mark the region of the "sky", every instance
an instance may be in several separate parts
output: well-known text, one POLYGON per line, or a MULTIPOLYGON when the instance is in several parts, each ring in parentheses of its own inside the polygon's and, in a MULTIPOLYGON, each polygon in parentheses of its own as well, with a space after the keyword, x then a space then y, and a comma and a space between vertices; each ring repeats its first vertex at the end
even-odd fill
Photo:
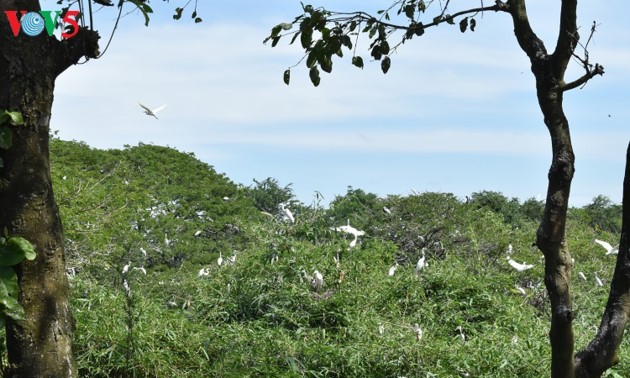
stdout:
MULTIPOLYGON (((204 22, 194 24, 187 9, 179 22, 172 19, 174 8, 184 1, 152 1, 155 12, 147 28, 141 14, 128 5, 104 56, 70 68, 57 79, 51 125, 61 139, 82 141, 95 148, 115 148, 142 143, 170 146, 195 155, 235 182, 250 186, 254 179, 276 178, 282 186, 290 184, 299 200, 309 205, 318 191, 326 203, 345 193, 349 186, 382 196, 410 194, 412 190, 451 193, 461 198, 482 190, 498 191, 509 197, 544 199, 551 156, 551 142, 535 97, 535 85, 526 56, 518 47, 508 15, 499 13, 478 15, 476 31, 462 34, 457 26, 441 25, 406 43, 392 54, 391 70, 384 76, 378 62, 370 62, 367 41, 359 41, 357 52, 367 62, 363 70, 350 65, 350 53, 334 61, 332 74, 323 73, 320 86, 311 85, 298 42, 290 47, 287 37, 274 48, 262 43, 272 27, 302 14, 299 1, 287 0, 199 1, 197 12, 204 22), (168 104, 157 120, 144 114, 137 102, 153 107, 168 104), (281 81, 284 70, 296 64, 289 87, 281 81)), ((576 170, 571 193, 571 206, 583 206, 601 194, 620 204, 626 153, 629 140, 630 34, 621 1, 580 0, 577 19, 584 42, 594 21, 599 25, 588 49, 591 62, 605 66, 605 75, 565 94, 564 107, 570 123, 576 159, 576 170)), ((549 50, 554 50, 560 1, 529 1, 530 22, 549 50)), ((392 4, 387 1, 315 1, 311 4, 341 11, 363 10, 374 11, 392 4)), ((112 32, 116 9, 94 9, 94 27, 100 31, 102 50, 112 32)), ((584 73, 575 62, 566 79, 571 81, 584 73)), ((43 1, 42 9, 59 9, 55 1, 43 1)), ((457 2, 476 7, 480 1, 457 2)))

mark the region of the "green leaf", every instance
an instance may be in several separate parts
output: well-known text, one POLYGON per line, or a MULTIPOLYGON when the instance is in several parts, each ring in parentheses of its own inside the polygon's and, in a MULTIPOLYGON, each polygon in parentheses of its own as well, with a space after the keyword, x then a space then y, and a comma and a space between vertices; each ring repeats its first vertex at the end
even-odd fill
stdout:
POLYGON ((318 67, 314 67, 310 69, 309 74, 311 81, 316 88, 320 83, 320 79, 319 70, 316 68, 318 67))
POLYGON ((15 298, 6 296, 8 297, 0 297, 0 302, 4 307, 3 311, 5 315, 15 320, 25 320, 25 315, 23 307, 19 303, 15 298))
POLYGON ((352 56, 352 64, 357 67, 363 69, 364 65, 362 57, 358 56, 354 56, 353 58, 352 56))
POLYGON ((465 32, 468 26, 468 17, 464 17, 459 23, 460 30, 463 34, 465 32))
POLYGON ((310 47, 312 40, 312 29, 306 29, 302 31, 301 38, 301 44, 304 49, 306 49, 310 47))
POLYGON ((289 85, 290 79, 290 69, 286 69, 288 70, 285 70, 283 76, 283 80, 286 85, 289 85))
POLYGON ((382 53, 379 45, 375 45, 372 49, 371 51, 371 55, 375 60, 379 60, 381 59, 383 54, 382 53))
POLYGON ((475 30, 476 24, 476 20, 473 18, 471 18, 470 23, 470 29, 473 33, 475 30))
MULTIPOLYGON (((145 18, 145 26, 148 26, 150 20, 149 15, 149 14, 154 12, 151 7, 141 0, 127 0, 130 2, 134 4, 141 11, 145 18)), ((181 18, 181 12, 184 10, 181 8, 176 8, 176 13, 178 9, 180 9, 178 18, 173 18, 177 19, 181 18)))
POLYGON ((12 134, 11 130, 7 127, 0 127, 0 148, 2 148, 7 149, 11 147, 12 143, 12 134))
POLYGON ((173 15, 173 19, 178 20, 181 18, 183 10, 183 8, 179 7, 178 6, 175 10, 175 15, 173 15))
POLYGON ((9 117, 11 124, 16 125, 23 125, 24 123, 23 117, 21 113, 16 111, 4 111, 3 115, 5 115, 9 117))
POLYGON ((280 36, 272 38, 272 42, 271 46, 274 47, 276 46, 279 41, 281 37, 280 36))
POLYGON ((35 258, 36 254, 32 244, 22 237, 10 237, 4 244, 0 245, 0 266, 10 266, 17 265, 25 259, 32 260, 35 258))
POLYGON ((280 24, 272 28, 271 33, 271 37, 273 38, 278 36, 282 30, 282 25, 280 24))
POLYGON ((202 18, 198 17, 197 16, 194 20, 195 23, 199 23, 203 22, 202 18))
POLYGON ((391 61, 389 57, 387 56, 385 56, 381 62, 381 68, 384 74, 386 74, 390 68, 391 64, 391 61))
POLYGON ((33 245, 29 241, 24 238, 17 236, 13 236, 8 239, 7 244, 13 245, 14 244, 24 252, 24 255, 27 260, 34 260, 36 256, 36 253, 33 245))
POLYGON ((319 59, 319 63, 322 70, 328 73, 330 73, 332 70, 332 64, 333 64, 331 59, 330 56, 325 56, 321 59, 319 59))
POLYGON ((286 30, 290 30, 292 27, 293 26, 292 23, 281 23, 280 25, 282 29, 286 31, 286 30))
POLYGON ((16 273, 12 267, 0 267, 0 296, 8 296, 17 297, 19 290, 18 282, 16 273))
POLYGON ((387 41, 385 40, 384 39, 381 43, 380 48, 381 53, 384 55, 385 55, 389 54, 390 50, 390 47, 387 41))

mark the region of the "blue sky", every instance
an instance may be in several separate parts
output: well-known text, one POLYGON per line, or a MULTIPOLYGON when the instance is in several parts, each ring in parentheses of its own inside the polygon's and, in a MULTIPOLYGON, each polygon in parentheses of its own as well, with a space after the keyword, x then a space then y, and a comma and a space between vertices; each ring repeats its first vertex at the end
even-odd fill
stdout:
MULTIPOLYGON (((99 148, 119 148, 141 142, 171 146, 194 154, 240 184, 251 185, 252 179, 277 178, 282 185, 292 183, 298 198, 308 205, 318 190, 328 202, 351 186, 381 195, 408 195, 411 190, 451 192, 460 197, 482 190, 498 191, 512 198, 544 197, 551 154, 549 137, 536 102, 533 80, 526 57, 516 43, 508 15, 489 13, 479 17, 476 32, 461 34, 457 27, 441 26, 405 44, 393 55, 390 73, 383 76, 378 63, 369 63, 365 41, 358 48, 367 64, 363 71, 352 66, 348 58, 334 61, 333 74, 323 74, 319 88, 312 87, 304 64, 292 69, 291 86, 282 83, 282 71, 300 61, 301 49, 282 40, 275 49, 261 43, 275 24, 292 20, 301 10, 299 1, 201 1, 198 12, 205 22, 193 25, 187 11, 178 23, 171 19, 176 2, 153 1, 156 13, 147 29, 137 11, 124 17, 107 53, 100 59, 70 68, 57 79, 51 126, 62 139, 77 139, 99 148), (168 103, 157 120, 142 113, 138 101, 153 107, 168 103)), ((577 162, 571 204, 578 207, 587 203, 601 193, 620 203, 626 150, 630 137, 628 99, 630 75, 630 31, 623 16, 621 0, 605 2, 586 0, 579 3, 579 23, 584 41, 594 19, 600 25, 589 48, 591 61, 604 65, 606 74, 565 95, 565 111, 570 122, 577 162)), ((551 51, 554 46, 559 2, 529 1, 532 25, 551 51)), ((337 10, 381 9, 388 1, 323 1, 311 3, 337 10)), ((95 23, 105 46, 115 15, 109 8, 95 13, 95 23)), ((567 81, 583 74, 576 64, 567 81)), ((56 9, 55 1, 42 4, 43 9, 56 9)))

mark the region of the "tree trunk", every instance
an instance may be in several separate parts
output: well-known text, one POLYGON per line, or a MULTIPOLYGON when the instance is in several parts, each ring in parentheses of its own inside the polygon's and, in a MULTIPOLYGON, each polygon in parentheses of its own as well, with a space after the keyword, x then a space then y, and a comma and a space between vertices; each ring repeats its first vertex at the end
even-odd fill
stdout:
POLYGON ((619 360, 617 352, 623 338, 625 328, 630 318, 630 191, 630 143, 627 152, 623 192, 622 229, 618 255, 607 305, 597 334, 587 347, 576 356, 576 378, 599 378, 609 368, 617 364, 619 360))
MULTIPOLYGON (((72 39, 60 41, 43 33, 36 37, 30 37, 21 33, 15 38, 6 21, 0 24, 0 110, 21 111, 25 121, 25 125, 12 127, 13 143, 11 148, 0 151, 5 167, 0 169, 0 229, 6 229, 10 235, 22 236, 34 245, 37 255, 35 261, 26 261, 17 267, 20 290, 19 301, 25 310, 26 321, 7 321, 6 331, 9 364, 4 377, 78 377, 75 360, 72 351, 73 320, 69 305, 69 289, 65 269, 62 227, 52 188, 49 161, 49 127, 55 78, 83 56, 97 56, 97 33, 83 29, 72 39)), ((39 10, 38 0, 2 1, 0 16, 4 16, 4 10, 39 10)))

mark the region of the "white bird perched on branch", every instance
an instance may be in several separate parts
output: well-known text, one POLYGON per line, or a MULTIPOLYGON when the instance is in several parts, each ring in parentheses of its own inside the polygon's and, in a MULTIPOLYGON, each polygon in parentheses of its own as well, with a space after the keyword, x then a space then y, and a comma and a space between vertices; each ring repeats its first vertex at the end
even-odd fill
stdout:
POLYGON ((398 267, 398 263, 396 261, 395 265, 391 266, 389 269, 388 275, 391 276, 393 276, 395 273, 398 267))
POLYGON ((201 268, 199 271, 197 276, 200 277, 205 276, 209 276, 210 272, 210 268, 201 268))
POLYGON ((143 108, 146 115, 152 116, 158 119, 157 115, 155 114, 162 110, 166 107, 166 104, 154 109, 150 109, 150 108, 146 106, 141 103, 138 104, 143 108))
POLYGON ((286 208, 286 204, 285 203, 281 203, 280 206, 281 206, 281 210, 284 212, 285 218, 289 220, 291 223, 295 223, 295 218, 293 214, 290 210, 286 208))
POLYGON ((606 249, 606 255, 618 254, 619 249, 619 245, 618 245, 614 247, 610 244, 608 242, 596 239, 595 238, 595 242, 600 245, 604 248, 606 249))
POLYGON ((422 339, 423 335, 423 331, 420 326, 417 323, 412 327, 416 334, 416 337, 419 342, 422 339))
POLYGON ((128 271, 130 267, 130 262, 129 260, 127 264, 123 266, 122 273, 122 274, 126 274, 128 271))
POLYGON ((595 274, 595 278, 598 286, 602 287, 603 286, 603 282, 602 281, 597 274, 596 272, 595 274))
POLYGON ((358 230, 355 228, 349 225, 349 218, 348 220, 348 224, 346 225, 334 228, 335 231, 338 231, 353 235, 354 237, 353 241, 350 243, 350 247, 355 247, 359 236, 363 236, 366 232, 358 230))
POLYGON ((418 261, 416 265, 415 272, 416 275, 419 275, 420 271, 429 265, 428 264, 426 261, 425 250, 425 248, 423 248, 422 251, 422 256, 418 261))
POLYGON ((579 273, 578 271, 578 275, 582 280, 586 281, 587 279, 584 273, 580 271, 579 273))
POLYGON ((217 263, 219 267, 222 266, 223 260, 222 256, 222 252, 220 250, 220 254, 217 260, 217 263))
POLYGON ((515 261, 509 257, 507 257, 508 263, 515 269, 519 272, 522 272, 529 269, 533 268, 535 266, 532 264, 527 264, 524 262, 521 264, 515 261))
POLYGON ((311 285, 313 289, 315 292, 319 292, 322 288, 324 284, 323 277, 323 275, 317 270, 313 271, 313 276, 311 281, 311 285))
POLYGON ((388 208, 384 206, 383 209, 384 212, 389 215, 392 215, 391 210, 388 208))

